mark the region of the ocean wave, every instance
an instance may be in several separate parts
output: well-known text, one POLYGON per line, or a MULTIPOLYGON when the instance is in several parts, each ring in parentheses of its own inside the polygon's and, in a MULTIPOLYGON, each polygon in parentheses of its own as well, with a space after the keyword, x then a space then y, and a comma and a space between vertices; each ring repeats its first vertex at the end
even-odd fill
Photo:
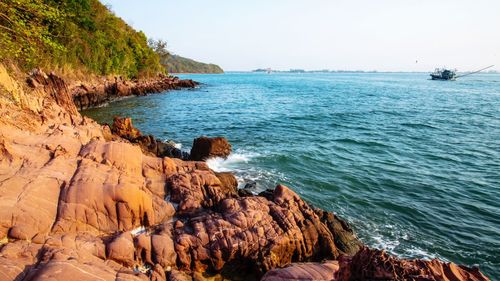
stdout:
POLYGON ((437 255, 429 253, 429 252, 417 247, 412 246, 410 247, 405 249, 403 253, 400 255, 404 258, 415 259, 424 259, 431 260, 436 258, 440 258, 442 260, 446 262, 449 262, 446 258, 442 257, 438 257, 437 255))
MULTIPOLYGON (((375 231, 372 235, 371 240, 372 240, 371 244, 376 248, 383 249, 391 253, 396 253, 396 249, 400 244, 401 242, 396 238, 391 238, 386 234, 378 233, 378 231, 375 231)), ((391 228, 393 227, 388 227, 391 228)))
POLYGON ((388 144, 383 143, 375 141, 357 140, 359 139, 349 138, 336 138, 338 139, 333 139, 334 142, 345 144, 354 144, 354 145, 370 147, 374 146, 381 147, 390 147, 390 145, 388 144))
MULTIPOLYGON (((168 143, 172 145, 176 148, 180 150, 181 150, 183 146, 182 147, 182 143, 174 142, 173 140, 169 139, 164 139, 163 142, 168 143)), ((187 152, 189 152, 188 150, 187 152)))
POLYGON ((278 183, 282 183, 289 180, 283 174, 272 169, 268 169, 257 167, 259 166, 251 162, 262 156, 258 153, 239 150, 230 154, 227 159, 225 159, 218 157, 208 159, 206 162, 210 169, 214 170, 216 172, 232 172, 236 177, 238 184, 238 188, 244 188, 247 183, 255 183, 256 186, 252 192, 257 193, 273 187, 278 183))
POLYGON ((418 128, 427 129, 425 128, 432 129, 439 129, 439 128, 428 124, 418 123, 401 123, 402 126, 411 127, 411 128, 415 128, 420 129, 418 128))
POLYGON ((224 172, 233 171, 239 168, 239 165, 243 163, 245 164, 249 162, 253 158, 259 156, 259 154, 250 152, 236 152, 231 154, 225 159, 220 157, 210 158, 206 162, 209 168, 217 172, 224 172))
POLYGON ((178 149, 182 149, 182 144, 180 143, 175 143, 174 141, 174 147, 178 149))

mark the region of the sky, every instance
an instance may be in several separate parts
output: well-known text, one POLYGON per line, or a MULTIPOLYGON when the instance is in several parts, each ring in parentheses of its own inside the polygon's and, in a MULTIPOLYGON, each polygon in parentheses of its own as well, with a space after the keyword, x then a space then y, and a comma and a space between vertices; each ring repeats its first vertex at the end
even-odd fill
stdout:
POLYGON ((474 70, 493 64, 495 70, 500 70, 500 0, 274 0, 184 0, 180 1, 164 0, 100 0, 105 4, 110 5, 112 11, 136 29, 141 30, 150 38, 167 40, 170 52, 200 61, 218 64, 226 71, 243 71, 269 67, 278 70, 298 69, 315 70, 327 69, 334 70, 431 71, 438 67, 456 68, 460 71, 474 70))

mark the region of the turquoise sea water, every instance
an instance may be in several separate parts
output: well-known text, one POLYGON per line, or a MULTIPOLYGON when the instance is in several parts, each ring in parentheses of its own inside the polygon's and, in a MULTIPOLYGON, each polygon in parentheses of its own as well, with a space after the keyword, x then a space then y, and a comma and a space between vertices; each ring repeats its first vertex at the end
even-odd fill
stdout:
POLYGON ((492 279, 500 279, 500 74, 473 75, 454 82, 427 81, 427 74, 410 73, 336 74, 277 74, 231 73, 222 75, 181 75, 204 83, 198 89, 178 91, 117 101, 108 106, 83 112, 98 121, 111 123, 113 115, 130 116, 139 130, 162 139, 172 139, 188 151, 194 138, 202 135, 227 137, 235 151, 227 160, 215 159, 209 163, 213 169, 235 171, 241 182, 256 181, 258 190, 274 187, 278 183, 285 183, 314 205, 336 212, 350 222, 360 238, 367 244, 407 258, 438 258, 468 265, 478 265, 492 279))

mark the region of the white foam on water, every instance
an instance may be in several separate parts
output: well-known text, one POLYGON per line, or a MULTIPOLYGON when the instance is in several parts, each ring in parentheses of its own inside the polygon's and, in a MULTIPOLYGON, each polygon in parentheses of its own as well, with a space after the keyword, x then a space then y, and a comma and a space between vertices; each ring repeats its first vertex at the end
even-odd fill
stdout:
POLYGON ((396 225, 388 223, 379 225, 374 223, 368 223, 362 226, 364 230, 369 229, 369 233, 364 233, 365 236, 368 235, 367 241, 368 241, 371 247, 385 250, 391 254, 398 255, 401 249, 401 240, 406 240, 408 236, 405 232, 396 225))
POLYGON ((258 156, 258 154, 254 153, 235 152, 230 154, 226 159, 219 157, 211 158, 206 161, 207 165, 213 170, 217 172, 225 172, 238 170, 238 165, 247 163, 253 158, 258 156))
POLYGON ((163 142, 172 144, 175 148, 180 149, 182 149, 182 143, 178 143, 173 141, 170 139, 164 139, 163 142))
POLYGON ((437 258, 441 259, 442 261, 449 262, 446 258, 432 254, 420 248, 414 247, 416 246, 411 246, 411 248, 405 249, 404 253, 404 257, 410 258, 412 259, 417 258, 422 259, 429 259, 429 260, 437 258))
POLYGON ((387 239, 387 238, 379 234, 374 234, 372 237, 375 243, 375 247, 378 248, 383 249, 391 253, 395 253, 395 249, 400 245, 400 241, 396 240, 387 239))
POLYGON ((232 172, 236 177, 238 184, 238 188, 244 188, 247 183, 253 182, 257 182, 257 188, 250 192, 256 193, 275 186, 276 182, 281 182, 285 179, 281 174, 273 170, 269 171, 248 163, 256 158, 261 156, 261 154, 242 150, 238 150, 229 155, 227 159, 225 159, 218 157, 208 159, 206 162, 209 167, 216 172, 232 172))
POLYGON ((364 233, 365 235, 369 235, 368 241, 369 241, 370 247, 386 250, 390 254, 403 258, 412 259, 421 259, 430 260, 436 258, 438 258, 448 263, 448 260, 436 254, 431 253, 421 248, 414 245, 407 247, 405 241, 409 241, 410 237, 409 233, 405 229, 398 225, 389 223, 378 225, 374 223, 369 223, 363 226, 365 230, 370 230, 368 234, 364 233))

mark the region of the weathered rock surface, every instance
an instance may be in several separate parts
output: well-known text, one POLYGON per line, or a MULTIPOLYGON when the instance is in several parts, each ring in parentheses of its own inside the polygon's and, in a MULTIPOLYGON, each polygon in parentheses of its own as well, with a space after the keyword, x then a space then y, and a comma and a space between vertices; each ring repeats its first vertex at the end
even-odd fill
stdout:
POLYGON ((238 182, 235 176, 230 172, 216 172, 215 174, 218 179, 220 180, 222 188, 222 193, 226 194, 230 194, 234 196, 238 193, 238 182))
POLYGON ((300 199, 298 195, 285 186, 279 185, 273 192, 271 200, 260 196, 237 198, 223 198, 211 196, 207 198, 197 197, 198 214, 190 217, 182 222, 178 220, 175 226, 176 250, 179 258, 178 264, 182 270, 204 271, 206 270, 217 271, 223 270, 225 265, 263 273, 275 267, 281 267, 295 261, 320 260, 327 258, 334 259, 338 258, 339 252, 335 243, 335 236, 310 206, 300 199), (199 212, 200 205, 205 208, 205 212, 199 212))
MULTIPOLYGON (((290 189, 281 185, 258 196, 237 191, 237 180, 230 173, 215 173, 203 162, 161 157, 132 140, 144 137, 125 118, 112 130, 80 115, 71 100, 68 88, 62 78, 36 70, 28 77, 11 77, 0 64, 0 280, 202 280, 209 277, 215 280, 230 277, 240 280, 255 280, 267 272, 268 280, 296 279, 310 280, 320 278, 339 280, 369 280, 378 278, 411 279, 414 275, 433 280, 487 280, 477 270, 434 261, 405 261, 388 256, 384 253, 365 249, 353 233, 348 224, 333 214, 311 207, 290 189), (325 260, 330 260, 324 264, 312 263, 325 260)), ((198 159, 227 156, 232 148, 224 138, 201 140, 195 151, 198 159)))
POLYGON ((164 142, 155 138, 151 135, 145 136, 136 128, 133 126, 131 118, 125 118, 115 117, 111 128, 111 132, 116 136, 123 138, 131 142, 139 145, 144 154, 150 154, 154 156, 163 157, 177 158, 187 160, 189 157, 189 153, 184 152, 177 148, 172 143, 168 142, 164 142))
POLYGON ((278 269, 274 269, 266 273, 262 279, 266 281, 276 281, 299 280, 320 280, 325 281, 336 280, 334 277, 335 273, 339 271, 339 265, 338 261, 328 261, 323 263, 299 263, 293 264, 287 267, 278 269))
POLYGON ((199 137, 194 140, 190 155, 190 160, 197 161, 204 161, 210 158, 216 157, 227 158, 231 152, 232 148, 226 138, 220 137, 211 138, 205 137, 199 137))
POLYGON ((461 280, 468 280, 472 281, 483 280, 489 280, 476 268, 470 268, 450 263, 444 263, 435 259, 431 261, 398 259, 390 256, 383 251, 371 249, 365 247, 352 257, 342 256, 339 261, 329 261, 322 263, 311 263, 305 264, 297 263, 281 269, 275 269, 268 272, 262 279, 266 281, 297 280, 336 280, 340 281, 357 280, 440 280, 444 281, 461 280))
POLYGON ((380 279, 403 280, 421 280, 430 279, 447 281, 450 280, 484 280, 488 279, 475 268, 470 268, 450 263, 444 263, 435 259, 431 261, 398 259, 389 255, 383 251, 369 249, 365 247, 352 258, 345 258, 340 262, 341 266, 338 275, 339 278, 348 278, 351 280, 367 280, 380 279))
POLYGON ((334 241, 336 246, 338 250, 341 254, 351 256, 357 253, 362 246, 362 243, 357 239, 348 223, 344 220, 339 218, 334 214, 320 209, 313 209, 323 223, 327 226, 330 232, 334 234, 334 241))

